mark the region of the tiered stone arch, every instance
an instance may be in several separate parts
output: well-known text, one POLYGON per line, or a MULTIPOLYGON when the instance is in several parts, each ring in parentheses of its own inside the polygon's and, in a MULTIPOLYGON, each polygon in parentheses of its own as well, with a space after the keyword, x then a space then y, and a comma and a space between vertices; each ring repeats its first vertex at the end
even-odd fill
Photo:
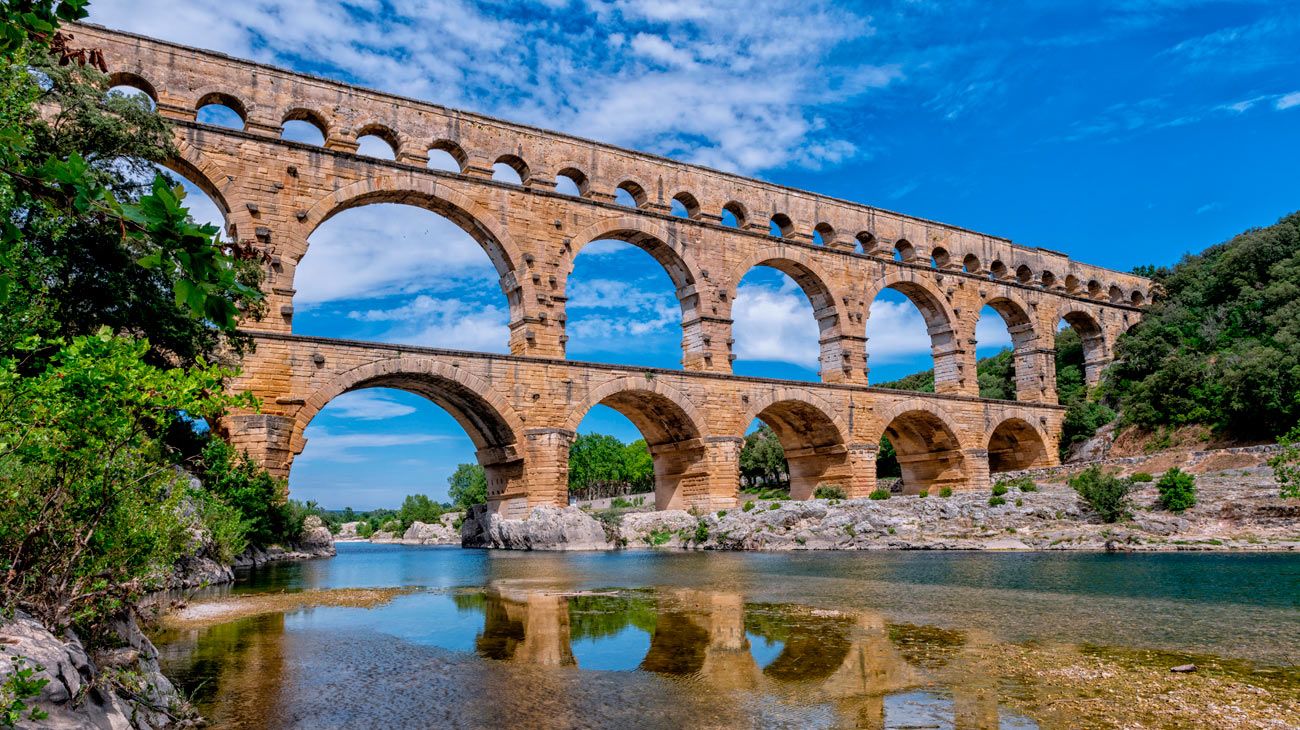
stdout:
POLYGON ((988 475, 983 444, 972 444, 969 436, 955 417, 944 408, 934 403, 917 400, 901 402, 876 414, 878 422, 873 431, 877 443, 882 436, 888 436, 902 471, 902 484, 904 493, 914 494, 924 490, 933 491, 946 487, 964 487, 977 488, 988 484, 988 475))
MULTIPOLYGON (((992 308, 999 315, 1006 326, 1012 342, 1015 371, 1016 393, 1017 400, 1031 402, 1047 402, 1053 394, 1055 385, 1053 352, 1051 347, 1044 347, 1040 342, 1035 310, 1013 291, 990 292, 983 298, 982 304, 992 308)), ((976 312, 976 324, 979 318, 976 312)))
MULTIPOLYGON (((657 261, 672 281, 682 312, 682 363, 684 369, 713 369, 712 350, 709 346, 712 336, 705 320, 701 315, 701 292, 703 275, 688 248, 683 233, 674 226, 630 215, 619 215, 601 219, 589 225, 570 238, 561 265, 563 291, 567 291, 576 258, 584 247, 596 240, 618 240, 640 248, 657 261)), ((555 315, 567 322, 567 315, 562 311, 555 315)), ((562 343, 568 340, 564 335, 562 343)))
POLYGON ((483 378, 446 363, 419 357, 400 356, 362 364, 335 376, 307 397, 294 415, 284 470, 286 475, 293 459, 306 447, 305 428, 330 401, 344 393, 367 388, 384 387, 402 390, 421 396, 445 410, 461 425, 475 446, 477 459, 484 468, 487 478, 489 499, 498 503, 512 497, 526 497, 521 436, 525 433, 523 422, 504 396, 483 378))
POLYGON ((731 268, 725 284, 725 309, 729 315, 741 281, 754 267, 763 266, 775 269, 789 276, 800 288, 811 304, 814 318, 819 332, 819 353, 820 375, 823 382, 842 382, 849 379, 855 359, 852 354, 853 347, 847 344, 844 328, 849 320, 842 315, 841 298, 831 282, 837 281, 804 249, 792 246, 775 245, 748 251, 731 268))
POLYGON ((991 429, 987 447, 989 460, 989 473, 996 473, 1020 470, 1050 465, 1048 438, 1039 428, 1023 418, 1017 417, 1010 417, 1003 420, 991 429))
POLYGON ((837 487, 849 495, 863 491, 849 451, 850 430, 833 405, 818 395, 794 388, 778 388, 756 398, 750 397, 742 422, 744 429, 757 417, 773 430, 782 446, 789 469, 790 495, 792 499, 807 499, 813 497, 818 486, 837 487))
POLYGON ((481 204, 423 174, 399 173, 364 179, 342 187, 319 200, 301 216, 298 232, 286 245, 283 279, 291 286, 295 267, 308 252, 308 238, 321 224, 345 210, 381 203, 405 204, 431 211, 456 223, 482 246, 500 276, 501 289, 506 296, 510 314, 510 350, 515 353, 526 353, 532 334, 525 315, 524 298, 533 296, 535 288, 531 279, 523 274, 520 267, 527 259, 505 228, 497 224, 492 216, 481 204))
POLYGON ((1063 319, 1079 334, 1083 345, 1085 382, 1088 387, 1092 387, 1100 383, 1102 372, 1112 359, 1111 348, 1112 337, 1103 323, 1091 308, 1075 302, 1065 301, 1051 322, 1053 328, 1063 319))
MULTIPOLYGON (((958 335, 959 318, 943 292, 927 273, 911 271, 897 271, 880 277, 869 284, 864 298, 868 308, 885 289, 894 289, 908 298, 921 312, 930 337, 934 371, 935 393, 977 394, 978 390, 973 371, 969 372, 964 362, 966 350, 958 335)), ((868 366, 870 361, 870 323, 868 318, 866 333, 868 366)))
MULTIPOLYGON (((612 408, 628 418, 637 428, 647 443, 654 465, 656 505, 658 509, 678 509, 697 502, 698 497, 717 492, 711 489, 710 478, 721 476, 710 464, 710 446, 719 442, 707 439, 706 420, 693 402, 683 393, 650 377, 624 376, 607 381, 595 387, 570 412, 563 429, 573 437, 589 410, 598 404, 612 408)), ((738 460, 738 448, 731 449, 738 460)))

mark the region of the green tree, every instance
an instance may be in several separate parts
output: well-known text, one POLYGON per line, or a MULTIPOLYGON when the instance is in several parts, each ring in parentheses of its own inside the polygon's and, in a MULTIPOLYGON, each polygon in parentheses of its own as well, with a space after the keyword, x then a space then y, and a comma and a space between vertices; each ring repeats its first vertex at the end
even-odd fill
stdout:
POLYGON ((1300 420, 1300 213, 1292 213, 1270 227, 1248 230, 1231 240, 1184 259, 1174 267, 1156 269, 1151 273, 1166 294, 1151 305, 1143 318, 1116 343, 1116 363, 1109 368, 1105 380, 1106 396, 1118 403, 1124 422, 1151 429, 1201 423, 1231 437, 1246 439, 1276 438, 1300 420))
POLYGON ((484 467, 477 464, 466 463, 459 465, 453 474, 448 477, 448 494, 455 508, 460 511, 466 511, 473 505, 486 503, 487 485, 484 467))
POLYGON ((291 517, 291 510, 285 500, 287 485, 282 479, 278 479, 219 437, 211 437, 194 468, 205 489, 241 515, 245 528, 246 539, 254 545, 262 546, 291 542, 300 536, 302 525, 301 517, 294 523, 291 517))
POLYGON ((1129 482, 1102 471, 1100 467, 1094 466, 1070 478, 1067 482, 1091 508, 1107 523, 1113 523, 1128 518, 1130 514, 1129 492, 1131 487, 1129 482))
POLYGON ((66 627, 76 622, 94 625, 145 589, 151 577, 168 570, 183 542, 178 506, 185 489, 160 438, 162 426, 186 414, 211 418, 233 403, 248 405, 247 399, 224 395, 222 380, 230 373, 208 366, 162 369, 144 363, 148 343, 102 333, 58 346, 35 374, 19 372, 26 364, 14 358, 0 359, 0 495, 0 591, 7 608, 25 608, 51 627, 66 627))
POLYGON ((783 486, 788 484, 788 466, 780 440, 772 429, 764 423, 756 430, 746 435, 739 458, 741 477, 750 487, 764 487, 783 486))
POLYGON ((398 512, 398 516, 404 528, 408 528, 415 522, 436 523, 444 511, 442 505, 432 500, 424 494, 415 494, 406 496, 398 512))
POLYGON ((1196 502, 1195 476, 1182 471, 1175 467, 1165 472, 1157 482, 1158 498, 1159 503, 1166 509, 1173 511, 1180 512, 1194 506, 1196 502))
POLYGON ((654 470, 653 459, 644 439, 638 439, 625 446, 624 451, 625 478, 629 485, 631 493, 637 493, 653 491, 654 487, 654 470))

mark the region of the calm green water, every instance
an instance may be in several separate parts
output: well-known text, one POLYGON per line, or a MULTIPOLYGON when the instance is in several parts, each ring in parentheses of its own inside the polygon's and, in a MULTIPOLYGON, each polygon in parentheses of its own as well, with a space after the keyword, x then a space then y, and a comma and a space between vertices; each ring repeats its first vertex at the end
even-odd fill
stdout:
POLYGON ((216 727, 793 727, 1036 727, 1033 721, 997 704, 997 697, 1011 691, 974 659, 970 647, 999 642, 1063 642, 1121 649, 1148 648, 1237 659, 1263 669, 1300 664, 1300 556, 1191 554, 755 553, 618 552, 585 554, 517 553, 345 543, 333 560, 277 565, 246 575, 228 593, 370 587, 418 588, 376 609, 318 607, 156 636, 166 671, 194 696, 216 727))

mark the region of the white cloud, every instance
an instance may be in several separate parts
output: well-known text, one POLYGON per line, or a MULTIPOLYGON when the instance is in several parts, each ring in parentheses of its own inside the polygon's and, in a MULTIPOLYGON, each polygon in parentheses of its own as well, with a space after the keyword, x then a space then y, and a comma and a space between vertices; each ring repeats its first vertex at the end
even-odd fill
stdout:
POLYGON ((319 0, 256 0, 233 10, 228 1, 190 0, 180 6, 163 0, 96 0, 90 20, 158 37, 314 72, 409 95, 744 172, 789 165, 818 166, 842 162, 862 152, 819 118, 819 112, 900 79, 898 64, 868 62, 859 54, 841 49, 875 33, 869 17, 821 0, 795 4, 771 0, 720 0, 716 2, 548 2, 514 13, 506 5, 455 0, 418 0, 397 4, 319 0))
POLYGON ((756 284, 742 284, 737 291, 732 311, 733 322, 734 352, 738 359, 783 362, 817 370, 819 357, 818 330, 809 301, 800 290, 756 284))
POLYGON ((491 305, 476 304, 453 298, 436 298, 426 295, 419 295, 402 305, 394 308, 350 311, 347 318, 366 323, 393 323, 390 329, 378 339, 385 342, 485 352, 508 352, 509 332, 507 310, 491 305))
POLYGON ((1300 106, 1300 91, 1286 94, 1282 96, 1276 101, 1276 110, 1285 110, 1293 107, 1300 106))
POLYGON ((307 307, 327 302, 381 297, 425 291, 447 291, 467 281, 500 293, 498 276, 486 252, 469 234, 450 221, 429 211, 404 205, 380 204, 346 210, 321 225, 311 236, 309 250, 298 265, 295 275, 295 305, 307 307))
POLYGON ((332 415, 344 418, 369 421, 392 419, 413 413, 417 410, 412 406, 394 401, 378 393, 365 391, 352 391, 341 395, 332 400, 329 405, 332 415))
POLYGON ((364 461, 373 457, 364 453, 368 450, 417 445, 442 441, 455 440, 450 437, 424 433, 356 433, 336 434, 322 426, 311 425, 307 428, 308 451, 304 451, 304 456, 314 461, 347 463, 364 461))
POLYGON ((667 332, 681 323, 681 307, 673 294, 653 290, 637 283, 605 279, 575 281, 569 288, 566 330, 572 338, 589 341, 629 336, 636 337, 667 332))

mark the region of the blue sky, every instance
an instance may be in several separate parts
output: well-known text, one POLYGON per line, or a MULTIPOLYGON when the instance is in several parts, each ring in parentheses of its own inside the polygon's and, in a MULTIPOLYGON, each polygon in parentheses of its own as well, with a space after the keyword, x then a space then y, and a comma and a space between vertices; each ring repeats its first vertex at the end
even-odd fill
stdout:
MULTIPOLYGON (((95 22, 630 146, 992 233, 1121 270, 1148 263, 1164 264, 1300 207, 1300 53, 1300 5, 1295 2, 906 2, 859 4, 748 2, 402 2, 306 0, 96 0, 90 8, 95 22)), ((344 212, 317 231, 298 275, 297 332, 504 352, 505 305, 487 258, 459 229, 429 213, 389 205, 344 212)), ((290 480, 293 496, 356 509, 396 503, 407 492, 445 495, 445 477, 473 451, 455 423, 435 407, 405 393, 374 391, 344 395, 317 418, 290 480)), ((579 256, 570 287, 570 357, 676 368, 681 328, 668 277, 640 250, 613 243, 590 247, 579 256), (638 348, 610 351, 609 337, 629 333, 638 348)), ((815 379, 816 326, 798 288, 775 271, 757 270, 744 279, 736 305, 737 370, 745 374, 815 379)), ((904 299, 884 297, 873 306, 870 361, 876 382, 928 367, 928 347, 919 316, 904 299)), ((634 439, 636 431, 617 414, 593 412, 583 427, 634 439)), ((980 323, 981 355, 1006 345, 1005 329, 993 314, 980 323)))

